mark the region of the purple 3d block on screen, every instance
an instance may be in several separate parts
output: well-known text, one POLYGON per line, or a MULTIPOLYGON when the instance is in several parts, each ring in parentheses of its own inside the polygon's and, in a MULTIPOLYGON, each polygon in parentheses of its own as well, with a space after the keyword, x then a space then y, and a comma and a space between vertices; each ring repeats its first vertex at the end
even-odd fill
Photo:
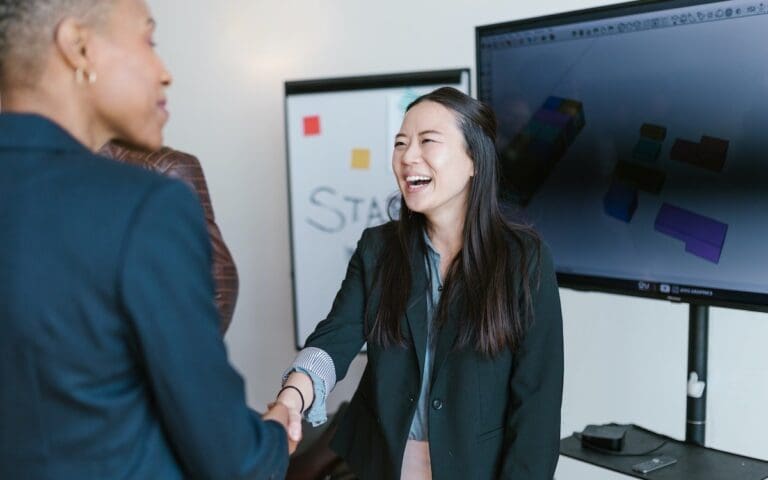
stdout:
POLYGON ((655 222, 655 229, 660 232, 669 235, 686 243, 686 251, 715 263, 719 262, 727 231, 728 225, 708 217, 665 203, 660 209, 655 222))
POLYGON ((684 243, 686 246, 685 251, 708 260, 714 263, 718 263, 722 250, 722 246, 717 246, 695 239, 690 239, 684 243))

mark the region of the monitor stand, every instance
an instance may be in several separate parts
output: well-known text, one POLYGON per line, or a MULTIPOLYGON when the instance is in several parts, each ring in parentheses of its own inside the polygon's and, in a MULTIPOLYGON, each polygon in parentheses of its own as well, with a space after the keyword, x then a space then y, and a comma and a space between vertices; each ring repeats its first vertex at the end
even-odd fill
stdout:
POLYGON ((730 480, 757 480, 768 479, 768 461, 748 457, 705 447, 706 414, 709 306, 690 303, 689 310, 688 379, 685 442, 633 425, 629 425, 625 443, 633 446, 635 451, 651 452, 647 455, 606 453, 582 447, 578 434, 571 435, 561 440, 560 454, 633 477, 645 479, 650 478, 632 469, 638 462, 662 455, 667 455, 676 459, 677 463, 652 473, 657 480, 721 480, 726 478, 730 480))
POLYGON ((686 442, 704 447, 705 439, 706 417, 708 343, 709 307, 705 305, 689 304, 688 359, 688 391, 686 411, 686 442))

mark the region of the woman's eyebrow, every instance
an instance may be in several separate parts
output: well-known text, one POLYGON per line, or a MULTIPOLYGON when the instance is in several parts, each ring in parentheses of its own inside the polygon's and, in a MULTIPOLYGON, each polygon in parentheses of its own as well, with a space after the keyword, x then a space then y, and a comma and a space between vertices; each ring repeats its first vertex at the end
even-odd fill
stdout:
MULTIPOLYGON (((439 131, 430 129, 431 130, 425 130, 418 133, 419 137, 420 136, 431 134, 436 134, 441 135, 443 134, 439 131)), ((407 135, 406 134, 401 132, 396 135, 395 138, 402 137, 407 137, 407 135)))
POLYGON ((435 130, 426 130, 419 132, 420 137, 421 136, 429 134, 443 134, 439 131, 435 130))

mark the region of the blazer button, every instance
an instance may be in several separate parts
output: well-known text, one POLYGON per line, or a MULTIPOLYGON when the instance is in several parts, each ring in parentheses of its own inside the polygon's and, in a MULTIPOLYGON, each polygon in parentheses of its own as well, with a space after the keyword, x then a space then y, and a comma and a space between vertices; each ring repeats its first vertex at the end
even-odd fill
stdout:
POLYGON ((410 403, 413 403, 415 401, 415 397, 413 395, 409 395, 408 399, 410 403))
POLYGON ((432 405, 435 410, 439 410, 443 407, 443 403, 442 400, 438 399, 434 399, 432 403, 432 405))

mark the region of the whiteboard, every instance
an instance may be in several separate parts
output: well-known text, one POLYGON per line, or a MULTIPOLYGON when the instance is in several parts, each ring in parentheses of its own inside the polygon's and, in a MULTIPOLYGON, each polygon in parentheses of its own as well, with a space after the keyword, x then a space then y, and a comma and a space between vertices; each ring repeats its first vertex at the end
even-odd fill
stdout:
POLYGON ((389 221, 387 209, 389 198, 400 196, 391 167, 391 157, 395 135, 399 130, 406 106, 419 96, 442 86, 452 86, 469 94, 469 69, 359 77, 285 82, 285 106, 293 295, 296 347, 300 348, 319 322, 326 317, 346 272, 348 262, 364 229, 389 221))

